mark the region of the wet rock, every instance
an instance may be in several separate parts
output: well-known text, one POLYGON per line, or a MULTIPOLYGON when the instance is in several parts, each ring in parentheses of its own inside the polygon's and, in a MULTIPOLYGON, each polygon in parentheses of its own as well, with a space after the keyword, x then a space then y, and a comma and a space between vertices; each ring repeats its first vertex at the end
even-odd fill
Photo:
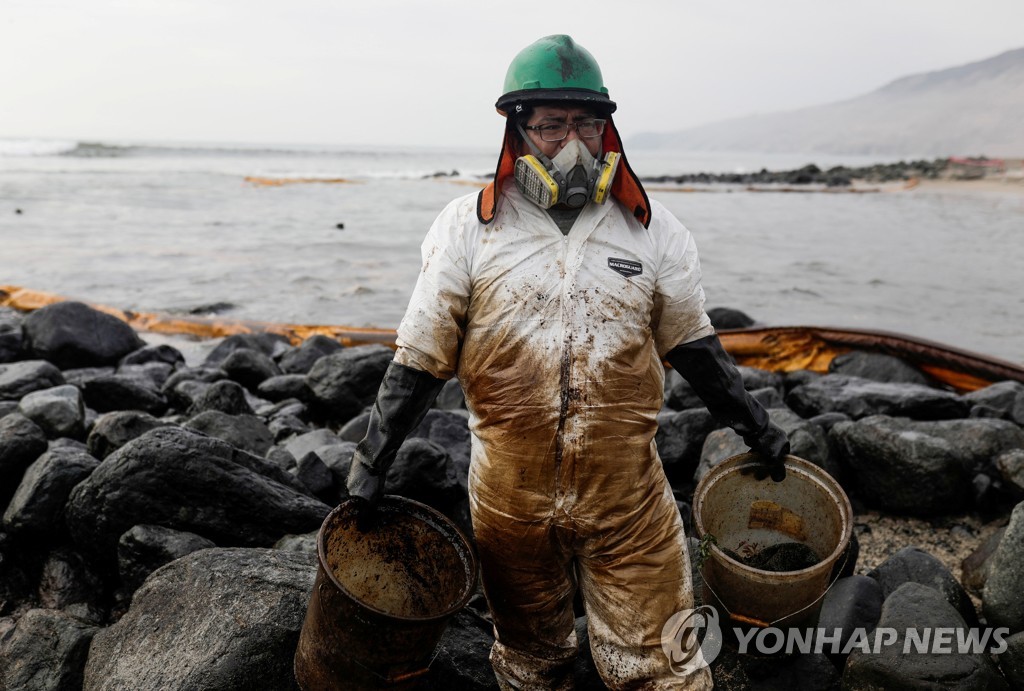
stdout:
POLYGON ((306 374, 321 357, 332 354, 344 348, 340 343, 324 335, 314 335, 295 348, 290 349, 281 356, 278 364, 282 372, 289 374, 306 374))
MULTIPOLYGON (((861 574, 838 579, 824 597, 819 616, 817 626, 831 636, 836 629, 842 632, 837 649, 842 652, 857 628, 872 630, 880 619, 884 596, 878 580, 861 574)), ((843 660, 847 657, 840 652, 832 657, 843 660)))
POLYGON ((1024 493, 1024 450, 1020 449, 1013 449, 1000 454, 996 456, 994 464, 1002 479, 1006 484, 1018 493, 1024 493))
POLYGON ((286 535, 279 540, 273 545, 273 549, 277 549, 285 551, 305 553, 315 559, 317 554, 317 542, 319 535, 319 530, 297 535, 286 535))
POLYGON ((82 388, 83 397, 87 406, 101 413, 119 410, 138 410, 160 416, 168 407, 167 399, 154 386, 144 384, 134 377, 114 374, 95 378, 83 383, 82 388))
POLYGON ((156 525, 141 524, 133 527, 120 537, 117 548, 118 570, 122 585, 126 593, 133 593, 154 570, 170 562, 199 550, 216 547, 213 542, 197 534, 156 525))
POLYGON ((1024 501, 1012 511, 1009 523, 992 557, 987 579, 982 592, 983 610, 986 619, 989 624, 996 627, 1002 626, 1009 627, 1012 633, 1024 630, 1024 501))
POLYGON ((61 372, 52 364, 43 360, 30 360, 0 365, 0 400, 19 400, 31 392, 52 388, 66 383, 65 379, 61 372))
POLYGON ((822 429, 826 434, 830 431, 832 427, 841 422, 851 421, 850 417, 842 413, 834 413, 826 413, 812 417, 808 420, 822 429))
POLYGON ((116 374, 116 367, 110 366, 94 367, 75 368, 63 370, 63 375, 66 383, 82 388, 85 383, 99 377, 110 376, 116 374))
POLYGON ((961 581, 965 589, 976 594, 981 594, 991 569, 993 556, 1005 532, 1005 527, 997 530, 969 555, 961 561, 961 581))
POLYGON ((272 358, 280 357, 289 351, 292 347, 287 338, 279 334, 265 333, 256 333, 254 334, 238 334, 227 337, 208 354, 204 361, 204 367, 218 368, 234 351, 245 348, 258 351, 272 358))
POLYGON ((168 422, 158 419, 147 413, 136 411, 115 411, 103 415, 98 418, 89 434, 86 442, 89 453, 96 458, 102 460, 125 444, 147 432, 158 427, 169 426, 168 422))
POLYGON ((176 427, 158 428, 130 442, 107 458, 86 480, 76 486, 67 505, 68 524, 75 542, 84 550, 112 560, 119 537, 136 524, 153 524, 197 533, 222 545, 268 546, 284 534, 304 532, 317 528, 330 507, 306 495, 306 489, 284 470, 217 439, 201 436, 176 427))
POLYGON ((921 371, 898 358, 889 355, 859 351, 855 351, 837 356, 829 363, 829 372, 883 382, 929 385, 929 380, 921 371))
POLYGON ((953 606, 968 625, 978 626, 977 614, 968 595, 952 573, 935 557, 917 547, 904 547, 866 575, 877 580, 886 598, 904 583, 912 582, 931 587, 937 591, 953 606))
POLYGON ((957 636, 967 636, 967 626, 954 607, 936 590, 918 583, 907 582, 886 598, 876 632, 867 637, 871 652, 856 650, 850 655, 842 677, 843 688, 855 691, 874 689, 907 689, 928 688, 1009 690, 1007 685, 986 652, 958 652, 957 636), (948 645, 940 644, 939 648, 953 653, 933 652, 929 638, 928 652, 917 652, 914 639, 907 641, 907 630, 917 631, 921 636, 928 629, 935 635, 940 628, 952 629, 948 645), (889 639, 884 629, 892 630, 892 644, 882 645, 889 639), (909 645, 911 652, 904 655, 904 645, 909 645), (876 644, 880 652, 874 653, 876 644))
POLYGON ((454 465, 446 451, 438 445, 426 439, 415 437, 411 437, 404 442, 387 474, 386 485, 386 492, 400 495, 426 504, 443 512, 447 512, 454 504, 458 498, 459 485, 454 465))
POLYGON ((300 374, 290 374, 270 377, 261 382, 257 388, 259 395, 274 403, 289 399, 294 399, 307 402, 313 400, 312 392, 307 385, 305 376, 300 374))
POLYGON ((310 452, 298 460, 294 471, 295 477, 307 487, 313 495, 330 505, 338 504, 339 494, 339 486, 335 477, 316 452, 310 452))
POLYGON ((738 369, 742 377, 744 388, 748 391, 754 391, 766 388, 774 388, 780 393, 784 391, 783 384, 783 378, 780 374, 766 370, 751 367, 739 366, 738 369))
POLYGON ((353 418, 339 428, 338 432, 338 436, 341 440, 355 442, 361 441, 366 434, 368 428, 370 416, 369 409, 353 418))
POLYGON ((11 323, 0 318, 0 363, 7 363, 16 361, 24 356, 24 342, 23 331, 21 323, 11 323))
POLYGON ((83 673, 91 640, 98 629, 79 620, 64 612, 48 609, 31 609, 20 618, 13 630, 0 640, 0 688, 39 691, 61 691, 81 688, 83 673))
MULTIPOLYGON (((434 410, 428 411, 421 423, 410 435, 410 437, 421 437, 435 443, 447 452, 455 466, 461 488, 466 489, 471 452, 471 437, 467 418, 455 411, 434 410)), ((365 435, 366 423, 362 427, 365 435)), ((356 442, 363 439, 361 434, 356 442)))
POLYGON ((787 408, 779 390, 773 387, 765 387, 749 391, 750 395, 765 409, 780 408, 787 408))
POLYGON ((348 348, 319 359, 307 376, 307 383, 315 397, 321 417, 337 422, 344 422, 359 414, 364 408, 373 403, 387 368, 393 357, 393 352, 383 344, 348 348))
POLYGON ((230 380, 221 380, 208 384, 193 400, 188 410, 190 415, 197 415, 204 412, 217 411, 229 415, 253 414, 253 410, 246 397, 245 391, 241 384, 230 380))
POLYGON ((35 460, 47 450, 47 441, 44 432, 33 422, 16 411, 0 419, 0 505, 5 507, 18 486, 25 471, 35 460))
POLYGON ((75 609, 76 613, 92 613, 87 618, 92 623, 102 623, 103 609, 98 603, 103 590, 102 580, 89 566, 80 554, 66 547, 61 547, 48 554, 43 566, 39 584, 38 595, 40 604, 45 608, 66 610, 75 605, 83 605, 75 609))
POLYGON ((716 330, 746 328, 752 326, 756 323, 753 318, 740 310, 724 307, 718 307, 707 310, 707 314, 712 324, 716 330))
POLYGON ((306 433, 311 430, 308 425, 296 416, 290 415, 279 415, 269 420, 267 426, 273 437, 275 443, 279 443, 294 436, 298 436, 306 433))
POLYGON ((796 370, 791 372, 787 372, 783 374, 783 384, 784 394, 787 395, 796 387, 813 382, 824 376, 820 373, 809 370, 796 370))
POLYGON ((293 659, 316 571, 315 561, 305 554, 265 549, 206 549, 186 555, 154 572, 136 592, 129 610, 116 624, 96 634, 85 670, 84 691, 114 688, 151 689, 294 689, 293 659))
POLYGON ((58 447, 45 452, 28 467, 3 515, 4 529, 13 534, 28 534, 52 536, 62 534, 65 530, 63 510, 73 488, 91 474, 100 462, 80 449, 58 447))
POLYGON ((493 625, 467 609, 463 609, 453 617, 445 630, 436 650, 436 655, 424 685, 426 691, 446 691, 453 689, 480 691, 497 691, 498 687, 488 656, 494 642, 493 625))
MULTIPOLYGON (((786 408, 774 408, 768 410, 770 420, 785 432, 790 441, 792 454, 823 468, 835 477, 839 477, 839 469, 830 457, 827 437, 821 428, 786 408)), ((749 450, 742 438, 730 428, 722 428, 709 433, 702 447, 699 465, 693 479, 698 482, 707 472, 726 459, 749 450)))
POLYGON ((16 411, 18 406, 19 401, 0 401, 0 418, 4 417, 11 413, 16 411))
POLYGON ((667 393, 665 401, 666 405, 675 410, 683 411, 693 409, 706 409, 705 404, 696 393, 688 381, 677 375, 675 383, 671 385, 667 393))
POLYGON ((891 511, 922 515, 942 513, 957 509, 967 503, 970 491, 970 474, 950 443, 946 440, 913 430, 908 419, 874 416, 859 420, 835 425, 829 435, 863 498, 873 504, 891 511))
POLYGON ((226 379, 227 375, 224 371, 218 368, 200 367, 185 367, 176 371, 162 386, 161 391, 168 399, 170 404, 178 410, 188 410, 199 392, 206 390, 206 386, 196 388, 190 384, 202 383, 207 384, 226 379), (183 384, 187 385, 179 391, 179 386, 183 384))
POLYGON ((18 408, 19 412, 37 424, 49 438, 70 437, 82 437, 84 432, 85 406, 79 389, 69 384, 30 393, 21 399, 18 408))
POLYGON ((465 409, 466 405, 464 393, 460 383, 457 378, 453 378, 445 382, 434 403, 433 407, 444 410, 465 409))
POLYGON ((792 389, 786 397, 786 404, 805 418, 828 412, 840 412, 848 415, 855 420, 874 415, 902 416, 917 419, 934 420, 966 417, 970 408, 969 404, 956 394, 920 385, 878 382, 856 377, 834 374, 829 374, 792 389))
POLYGON ((341 441, 337 435, 327 429, 317 429, 289 440, 285 445, 285 449, 297 460, 310 453, 315 451, 321 447, 338 444, 341 441))
POLYGON ((1024 631, 1009 636, 1006 640, 1006 650, 999 657, 999 666, 1011 687, 1019 689, 1024 688, 1024 631))
POLYGON ((238 348, 231 352, 219 365, 225 371, 232 380, 236 381, 246 388, 254 391, 265 380, 280 375, 281 372, 270 356, 260 351, 249 348, 238 348))
POLYGON ((328 469, 333 477, 336 490, 334 504, 348 497, 346 486, 347 478, 354 453, 357 445, 351 442, 341 442, 339 443, 320 447, 312 453, 319 458, 328 469))
POLYGON ((160 390, 167 380, 174 372, 173 367, 169 364, 158 362, 151 362, 143 364, 123 365, 118 367, 116 374, 122 377, 132 378, 142 385, 160 390))
POLYGON ((707 437, 719 426, 706 408, 695 408, 674 412, 660 412, 657 417, 658 428, 655 437, 658 453, 670 483, 674 486, 691 478, 701 458, 701 451, 707 437))
POLYGON ((1024 429, 1009 421, 988 419, 964 419, 958 420, 913 422, 908 424, 908 429, 947 441, 965 467, 976 471, 991 466, 994 460, 1004 452, 1017 449, 1024 449, 1024 429))
POLYGON ((169 365, 175 369, 185 365, 185 357, 178 349, 166 344, 159 345, 147 345, 126 355, 120 362, 119 366, 136 365, 151 363, 161 363, 169 365))
POLYGON ((966 394, 962 397, 972 405, 982 405, 999 412, 1000 417, 1013 421, 1020 425, 1024 425, 1024 383, 1009 380, 992 384, 984 388, 966 394))
POLYGON ((130 353, 146 345, 129 325, 117 318, 94 309, 82 303, 69 301, 49 305, 30 313, 25 319, 24 328, 27 344, 35 355, 52 363, 63 369, 114 364, 130 353))
POLYGON ((231 415, 215 410, 208 410, 188 420, 183 427, 224 441, 239 449, 263 457, 273 444, 273 436, 265 424, 256 415, 231 415))

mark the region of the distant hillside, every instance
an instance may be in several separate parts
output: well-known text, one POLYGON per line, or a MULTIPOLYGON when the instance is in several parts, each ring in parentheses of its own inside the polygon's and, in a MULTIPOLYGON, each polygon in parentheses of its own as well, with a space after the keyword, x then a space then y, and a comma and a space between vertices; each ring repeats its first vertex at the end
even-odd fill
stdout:
POLYGON ((729 151, 931 156, 976 155, 1024 158, 1024 47, 986 60, 944 70, 907 76, 865 95, 845 101, 791 111, 727 120, 672 133, 643 133, 631 139, 630 145, 645 148, 662 147, 695 151, 729 151))

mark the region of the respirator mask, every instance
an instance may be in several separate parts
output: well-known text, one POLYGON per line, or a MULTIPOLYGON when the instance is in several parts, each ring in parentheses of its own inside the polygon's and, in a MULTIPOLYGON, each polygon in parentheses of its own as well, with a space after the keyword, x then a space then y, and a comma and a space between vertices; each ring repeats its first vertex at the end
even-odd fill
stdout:
POLYGON ((608 198, 621 155, 617 152, 607 152, 601 161, 597 161, 578 137, 570 140, 552 160, 543 154, 520 127, 521 136, 533 153, 519 157, 515 162, 514 177, 517 187, 524 196, 542 209, 547 209, 562 202, 570 208, 582 208, 589 200, 602 205, 608 198))

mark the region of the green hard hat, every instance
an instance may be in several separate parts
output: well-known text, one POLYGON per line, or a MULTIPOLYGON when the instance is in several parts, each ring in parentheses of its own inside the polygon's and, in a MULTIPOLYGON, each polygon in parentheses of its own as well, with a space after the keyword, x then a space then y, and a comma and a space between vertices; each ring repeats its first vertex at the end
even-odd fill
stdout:
POLYGON ((506 75, 503 94, 495 104, 499 112, 506 116, 518 104, 559 101, 586 102, 600 107, 603 112, 611 114, 616 108, 616 104, 609 98, 599 66, 591 54, 567 35, 551 35, 543 38, 526 47, 511 62, 506 75))

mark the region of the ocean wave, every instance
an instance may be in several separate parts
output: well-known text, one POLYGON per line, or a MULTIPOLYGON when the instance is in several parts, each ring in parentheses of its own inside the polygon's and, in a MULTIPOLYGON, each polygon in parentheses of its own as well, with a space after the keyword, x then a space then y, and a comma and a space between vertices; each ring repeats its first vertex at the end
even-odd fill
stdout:
POLYGON ((62 155, 74 150, 78 146, 78 142, 71 140, 43 139, 0 139, 0 157, 26 157, 62 155))

